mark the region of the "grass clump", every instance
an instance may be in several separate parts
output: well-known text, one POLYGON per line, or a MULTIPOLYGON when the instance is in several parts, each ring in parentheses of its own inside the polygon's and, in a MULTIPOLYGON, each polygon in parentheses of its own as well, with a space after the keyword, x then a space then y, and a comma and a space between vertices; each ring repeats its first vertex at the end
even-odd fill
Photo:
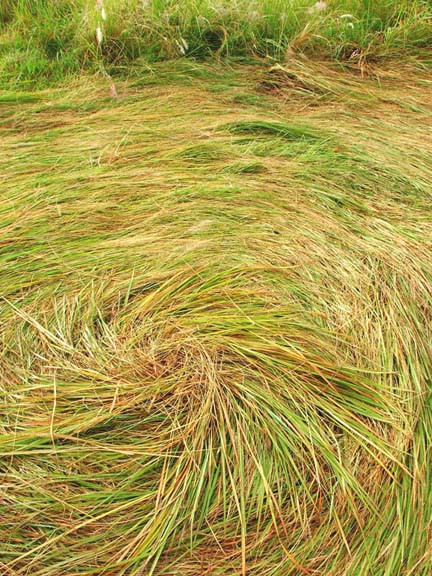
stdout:
POLYGON ((287 124, 279 122, 259 121, 238 121, 223 127, 233 134, 243 134, 268 135, 280 137, 289 140, 316 140, 324 137, 319 133, 310 128, 287 124))
POLYGON ((298 60, 271 70, 250 66, 166 62, 148 67, 145 75, 116 80, 115 93, 105 77, 86 76, 55 89, 1 94, 0 305, 0 477, 0 565, 5 574, 43 576, 238 575, 429 576, 432 570, 430 527, 432 518, 431 433, 432 246, 430 104, 428 70, 412 66, 375 68, 375 77, 361 78, 334 65, 298 60), (278 84, 276 91, 262 88, 269 74, 278 84))

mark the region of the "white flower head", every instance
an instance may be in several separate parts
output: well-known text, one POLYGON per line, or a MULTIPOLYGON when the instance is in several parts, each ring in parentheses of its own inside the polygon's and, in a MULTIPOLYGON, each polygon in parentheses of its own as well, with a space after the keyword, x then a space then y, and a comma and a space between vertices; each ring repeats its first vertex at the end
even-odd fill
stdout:
POLYGON ((101 16, 102 20, 106 21, 107 17, 107 15, 104 7, 102 7, 101 12, 101 16))
POLYGON ((98 45, 101 45, 103 40, 103 35, 101 27, 98 25, 96 29, 96 37, 98 45))
POLYGON ((181 44, 183 45, 185 51, 187 51, 189 48, 189 46, 187 42, 184 38, 179 39, 181 40, 181 44))
POLYGON ((312 7, 307 10, 308 15, 309 14, 313 14, 320 11, 326 10, 328 6, 327 2, 323 1, 317 1, 312 7))
POLYGON ((181 42, 180 42, 177 40, 175 40, 175 42, 181 54, 184 55, 186 54, 186 49, 183 43, 183 39, 181 37, 181 42))

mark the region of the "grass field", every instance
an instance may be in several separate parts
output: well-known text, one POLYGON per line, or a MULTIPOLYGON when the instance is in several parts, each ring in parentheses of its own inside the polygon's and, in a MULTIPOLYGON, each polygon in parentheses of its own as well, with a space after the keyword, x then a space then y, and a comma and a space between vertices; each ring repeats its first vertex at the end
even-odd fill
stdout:
MULTIPOLYGON (((407 32, 403 58, 390 58, 396 43, 383 48, 377 62, 361 53, 343 62, 298 54, 276 59, 228 58, 221 52, 209 60, 135 58, 112 66, 99 55, 79 75, 59 57, 45 70, 21 75, 7 49, 0 103, 0 576, 429 576, 432 572, 432 159, 432 113, 430 53, 415 44, 407 32)), ((19 19, 31 3, 20 0, 2 32, 18 42, 19 19)), ((380 6, 417 26, 402 10, 409 3, 391 1, 380 6)), ((339 13, 362 3, 335 2, 328 8, 339 13)), ((425 14, 431 3, 411 2, 412 13, 425 14)), ((58 2, 42 4, 49 10, 72 3, 58 2)), ((36 45, 34 37, 27 47, 30 63, 36 45)), ((363 22, 367 7, 378 10, 379 3, 364 2, 363 22)))

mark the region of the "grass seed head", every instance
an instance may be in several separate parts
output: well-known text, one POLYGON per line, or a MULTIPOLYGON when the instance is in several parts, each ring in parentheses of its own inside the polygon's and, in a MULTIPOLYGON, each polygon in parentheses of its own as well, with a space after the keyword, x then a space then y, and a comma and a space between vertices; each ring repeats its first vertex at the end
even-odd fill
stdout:
POLYGON ((98 25, 96 29, 96 39, 99 46, 102 44, 103 38, 103 33, 100 25, 98 25))

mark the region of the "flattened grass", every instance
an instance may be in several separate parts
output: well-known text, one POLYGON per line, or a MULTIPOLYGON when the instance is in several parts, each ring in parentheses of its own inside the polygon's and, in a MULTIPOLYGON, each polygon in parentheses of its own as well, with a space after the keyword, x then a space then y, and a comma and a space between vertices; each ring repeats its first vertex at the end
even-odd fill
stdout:
POLYGON ((111 98, 107 80, 91 77, 66 87, 38 92, 30 99, 8 93, 0 110, 1 245, 0 306, 0 414, 1 436, 0 567, 6 574, 43 576, 248 574, 280 576, 318 574, 337 576, 429 576, 431 572, 431 313, 432 309, 431 116, 427 74, 418 69, 375 69, 376 79, 358 77, 325 64, 292 62, 275 70, 248 67, 225 69, 218 65, 166 64, 116 85, 118 98, 111 98))

